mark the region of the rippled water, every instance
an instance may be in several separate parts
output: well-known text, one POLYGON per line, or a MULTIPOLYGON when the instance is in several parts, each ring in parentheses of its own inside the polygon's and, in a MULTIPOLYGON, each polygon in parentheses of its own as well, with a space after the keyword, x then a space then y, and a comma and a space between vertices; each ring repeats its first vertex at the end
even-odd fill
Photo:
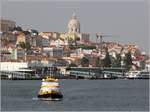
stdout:
POLYGON ((6 80, 2 80, 1 83, 1 107, 3 111, 30 111, 49 111, 47 110, 54 111, 82 111, 80 110, 87 111, 148 111, 149 109, 149 80, 67 80, 63 79, 65 80, 60 80, 61 88, 64 95, 64 99, 61 101, 45 101, 37 100, 36 96, 40 87, 41 81, 39 80, 6 80))

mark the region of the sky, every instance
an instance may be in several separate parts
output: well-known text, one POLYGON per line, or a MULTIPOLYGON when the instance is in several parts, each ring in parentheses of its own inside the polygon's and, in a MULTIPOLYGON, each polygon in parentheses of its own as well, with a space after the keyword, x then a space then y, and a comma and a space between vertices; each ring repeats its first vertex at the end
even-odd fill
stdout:
POLYGON ((102 33, 114 36, 103 38, 104 41, 108 41, 119 42, 123 44, 134 44, 138 45, 141 50, 148 52, 149 50, 149 35, 148 28, 149 23, 148 6, 148 2, 144 0, 76 0, 78 1, 72 0, 71 1, 65 0, 58 0, 54 1, 50 0, 20 0, 22 1, 16 0, 2 0, 1 5, 1 18, 5 19, 14 20, 18 26, 20 26, 26 29, 29 28, 35 29, 39 31, 60 32, 67 32, 67 26, 68 22, 71 17, 73 12, 75 12, 78 20, 80 21, 81 33, 90 33, 91 40, 96 41, 96 33, 102 33))

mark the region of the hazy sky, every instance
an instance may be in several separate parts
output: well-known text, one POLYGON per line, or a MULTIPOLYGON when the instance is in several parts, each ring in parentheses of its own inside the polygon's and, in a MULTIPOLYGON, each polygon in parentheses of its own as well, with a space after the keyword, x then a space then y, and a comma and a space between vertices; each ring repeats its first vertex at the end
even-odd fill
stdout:
POLYGON ((127 0, 105 0, 93 0, 95 1, 90 0, 86 1, 87 0, 69 1, 65 1, 61 0, 61 1, 36 0, 32 1, 26 0, 16 1, 6 0, 1 2, 2 4, 1 3, 2 15, 1 13, 2 18, 16 21, 17 25, 18 25, 24 28, 31 28, 36 29, 39 31, 48 31, 53 32, 51 31, 60 32, 67 32, 67 24, 73 12, 75 12, 79 21, 80 21, 81 28, 81 32, 84 33, 90 33, 91 35, 91 39, 94 40, 96 39, 95 33, 99 32, 102 33, 114 35, 120 35, 117 37, 110 37, 104 38, 104 41, 117 41, 126 44, 131 43, 139 45, 140 49, 144 51, 148 51, 148 40, 149 42, 148 33, 148 4, 146 1, 142 0, 131 0, 133 1, 127 0))

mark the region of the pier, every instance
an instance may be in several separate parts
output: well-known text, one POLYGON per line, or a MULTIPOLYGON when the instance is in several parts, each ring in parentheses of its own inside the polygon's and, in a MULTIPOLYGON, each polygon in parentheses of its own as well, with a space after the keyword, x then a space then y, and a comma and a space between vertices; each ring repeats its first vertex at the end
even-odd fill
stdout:
POLYGON ((72 68, 68 68, 68 71, 71 73, 68 75, 73 76, 77 78, 93 78, 97 79, 102 78, 102 79, 107 78, 113 78, 111 79, 116 78, 122 78, 124 77, 125 69, 123 68, 103 68, 95 67, 91 68, 87 67, 79 67, 81 68, 77 67, 70 67, 72 68))
POLYGON ((24 79, 31 79, 32 78, 32 74, 30 73, 21 72, 9 71, 0 71, 1 80, 2 79, 13 79, 11 80, 16 79, 21 79, 19 80, 24 79))

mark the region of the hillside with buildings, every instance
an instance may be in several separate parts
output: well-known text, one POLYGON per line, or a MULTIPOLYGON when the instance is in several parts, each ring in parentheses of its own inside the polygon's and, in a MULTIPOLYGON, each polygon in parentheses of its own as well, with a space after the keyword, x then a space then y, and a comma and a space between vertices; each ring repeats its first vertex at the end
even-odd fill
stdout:
POLYGON ((119 43, 111 41, 104 42, 99 42, 99 38, 97 38, 97 43, 90 40, 90 33, 81 33, 80 28, 80 23, 75 14, 73 14, 68 23, 68 32, 39 32, 38 29, 22 29, 21 27, 17 26, 15 22, 10 20, 1 20, 1 50, 0 48, 1 56, 1 63, 6 62, 25 62, 29 63, 31 68, 42 67, 116 67, 121 68, 119 67, 125 68, 128 70, 139 70, 150 69, 150 59, 148 55, 144 52, 139 50, 139 46, 131 44, 125 44, 123 45, 119 43))

